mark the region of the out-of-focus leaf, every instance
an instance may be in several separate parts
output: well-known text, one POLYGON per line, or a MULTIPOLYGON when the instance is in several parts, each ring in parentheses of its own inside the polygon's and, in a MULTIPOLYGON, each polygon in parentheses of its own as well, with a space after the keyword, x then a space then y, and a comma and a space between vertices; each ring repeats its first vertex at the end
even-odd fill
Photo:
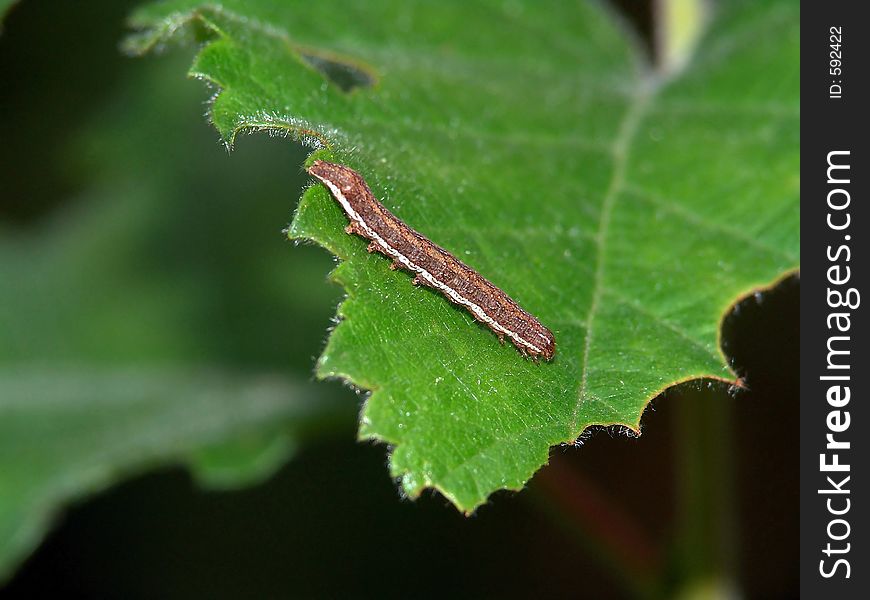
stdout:
MULTIPOLYGON (((40 220, 22 227, 0 221, 0 579, 36 545, 63 504, 161 463, 189 463, 197 479, 210 487, 235 487, 269 476, 304 440, 347 428, 355 409, 351 402, 338 402, 338 392, 310 382, 311 359, 340 290, 324 282, 323 271, 332 261, 316 247, 294 252, 281 232, 302 182, 295 165, 302 157, 298 150, 256 139, 230 161, 201 119, 201 87, 177 77, 179 63, 129 61, 130 70, 110 99, 94 97, 94 121, 80 125, 72 147, 56 149, 80 192, 40 220), (260 169, 276 175, 246 181, 260 169)), ((8 177, 19 175, 7 163, 8 177)))
MULTIPOLYGON (((247 462, 246 469, 236 468, 233 473, 205 470, 207 480, 226 486, 241 477, 251 478, 252 463, 242 459, 251 455, 252 446, 245 441, 253 435, 280 445, 279 440, 307 435, 341 413, 335 401, 313 394, 312 386, 277 375, 232 376, 216 371, 123 368, 111 369, 5 366, 0 369, 0 535, 0 574, 38 542, 58 507, 65 501, 103 488, 121 476, 164 462, 181 462, 192 453, 195 458, 222 453, 225 461, 247 462)), ((292 447, 283 446, 280 458, 285 460, 292 447)), ((278 462, 272 459, 253 473, 278 462)))
POLYGON ((0 33, 2 33, 2 21, 5 16, 10 9, 18 0, 0 0, 0 33))

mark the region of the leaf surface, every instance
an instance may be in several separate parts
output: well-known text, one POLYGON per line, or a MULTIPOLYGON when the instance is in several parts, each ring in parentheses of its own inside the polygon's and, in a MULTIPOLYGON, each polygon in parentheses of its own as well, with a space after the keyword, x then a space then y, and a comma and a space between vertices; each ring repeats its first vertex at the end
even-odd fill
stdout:
MULTIPOLYGON (((51 199, 61 205, 22 225, 12 220, 0 220, 0 580, 11 574, 14 565, 33 550, 67 503, 105 488, 122 479, 165 464, 189 466, 196 480, 215 489, 249 485, 275 472, 301 444, 346 430, 354 415, 353 402, 339 400, 336 390, 310 381, 310 346, 320 340, 338 291, 320 283, 330 262, 322 253, 293 251, 280 233, 287 202, 268 202, 289 186, 300 189, 300 177, 243 179, 258 168, 275 171, 287 157, 299 162, 304 156, 268 140, 255 140, 229 161, 209 128, 194 116, 201 114, 201 86, 177 77, 184 61, 128 61, 129 72, 107 97, 91 92, 92 122, 59 121, 50 125, 62 131, 41 165, 4 164, 4 180, 15 193, 14 177, 50 177, 54 159, 82 185, 72 197, 51 199), (292 332, 277 329, 286 313, 300 320, 292 332), (242 215, 237 211, 240 196, 250 201, 242 215), (218 161, 227 161, 220 173, 209 176, 218 161), (166 127, 173 132, 172 147, 167 147, 166 127)), ((45 153, 45 138, 34 133, 32 143, 45 153)))
POLYGON ((320 377, 340 377, 372 392, 361 417, 360 436, 391 444, 390 470, 409 496, 436 487, 462 509, 470 512, 498 488, 519 489, 546 460, 551 445, 572 441, 590 425, 621 425, 639 432, 641 413, 652 398, 673 383, 697 377, 734 378, 718 344, 720 320, 735 300, 798 267, 799 10, 792 2, 722 2, 684 70, 666 75, 652 71, 614 16, 598 4, 557 4, 542 11, 537 3, 318 2, 293 5, 281 2, 227 0, 220 6, 177 0, 146 6, 132 18, 141 31, 127 46, 138 53, 185 35, 204 43, 190 73, 218 87, 209 115, 228 144, 242 131, 261 130, 290 136, 322 149, 316 155, 350 166, 365 176, 376 196, 401 219, 479 271, 555 332, 558 348, 554 361, 537 364, 524 358, 438 294, 413 287, 407 273, 390 271, 385 258, 367 253, 365 240, 342 232, 347 219, 321 185, 304 193, 289 234, 317 241, 343 260, 332 275, 349 293, 317 368, 320 377), (343 84, 325 64, 353 74, 354 85, 343 84))
POLYGON ((41 368, 29 366, 0 368, 0 389, 4 395, 0 408, 0 542, 0 574, 36 543, 49 524, 56 507, 68 499, 101 490, 124 473, 141 471, 159 464, 192 462, 201 480, 224 487, 241 485, 271 472, 293 452, 293 441, 328 417, 337 405, 313 396, 304 382, 294 382, 285 376, 267 375, 231 377, 218 371, 128 368, 41 368), (226 462, 247 459, 248 464, 229 469, 226 462))
POLYGON ((2 20, 8 12, 16 2, 18 0, 0 0, 0 33, 2 33, 2 20))

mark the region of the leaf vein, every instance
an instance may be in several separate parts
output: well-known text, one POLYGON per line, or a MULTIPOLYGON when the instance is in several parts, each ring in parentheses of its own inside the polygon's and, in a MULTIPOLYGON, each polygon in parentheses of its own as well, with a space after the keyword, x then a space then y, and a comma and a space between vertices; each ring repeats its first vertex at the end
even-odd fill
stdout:
POLYGON ((607 238, 612 213, 618 198, 624 187, 629 155, 629 146, 635 135, 657 87, 657 80, 650 78, 640 84, 633 101, 623 117, 617 137, 614 141, 612 153, 614 162, 612 175, 603 201, 597 232, 596 255, 592 297, 586 319, 586 330, 579 388, 575 405, 570 422, 572 434, 578 434, 577 429, 580 408, 588 392, 589 356, 593 341, 593 324, 600 300, 604 281, 604 267, 607 238))

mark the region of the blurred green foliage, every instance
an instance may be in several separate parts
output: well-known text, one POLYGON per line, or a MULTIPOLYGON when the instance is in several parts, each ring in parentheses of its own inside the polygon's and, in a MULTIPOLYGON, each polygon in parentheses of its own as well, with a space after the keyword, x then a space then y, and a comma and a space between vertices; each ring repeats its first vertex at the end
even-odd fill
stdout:
MULTIPOLYGON (((127 62, 113 89, 79 122, 60 123, 74 132, 56 136, 69 142, 49 149, 45 166, 31 164, 27 147, 5 157, 3 168, 5 217, 0 226, 0 573, 39 541, 51 515, 68 498, 103 487, 124 474, 165 460, 193 462, 204 481, 222 486, 237 485, 268 474, 287 459, 298 436, 347 429, 356 401, 337 387, 310 382, 311 366, 342 290, 324 280, 332 262, 326 253, 312 246, 295 248, 282 234, 305 180, 299 167, 305 154, 296 146, 267 138, 245 140, 231 159, 202 119, 202 85, 182 78, 185 56, 127 62), (18 191, 35 189, 33 183, 16 179, 54 176, 61 182, 46 182, 47 190, 72 189, 66 197, 46 199, 42 210, 20 210, 28 201, 18 191)), ((44 146, 49 130, 30 138, 34 147, 44 146)))

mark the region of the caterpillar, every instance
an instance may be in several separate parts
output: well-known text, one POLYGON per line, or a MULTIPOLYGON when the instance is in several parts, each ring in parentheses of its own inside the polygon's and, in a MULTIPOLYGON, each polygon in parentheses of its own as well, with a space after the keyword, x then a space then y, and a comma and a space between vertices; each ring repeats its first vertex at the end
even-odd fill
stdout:
POLYGON ((313 176, 323 183, 348 217, 350 223, 344 230, 349 234, 359 235, 369 240, 368 252, 380 252, 394 260, 389 268, 409 270, 415 274, 413 283, 430 287, 446 296, 448 300, 467 309, 473 317, 491 329, 503 344, 506 337, 526 356, 552 360, 556 347, 554 335, 536 318, 524 310, 503 291, 447 251, 412 229, 388 210, 374 196, 363 177, 349 167, 315 159, 307 170, 313 176))

